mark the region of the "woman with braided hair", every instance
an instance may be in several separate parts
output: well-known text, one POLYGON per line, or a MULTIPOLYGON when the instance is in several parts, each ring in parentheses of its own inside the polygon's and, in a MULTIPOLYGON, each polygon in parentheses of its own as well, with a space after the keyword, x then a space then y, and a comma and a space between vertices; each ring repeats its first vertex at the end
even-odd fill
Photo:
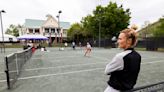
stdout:
POLYGON ((118 92, 125 91, 133 89, 133 88, 136 83, 138 75, 140 70, 141 58, 140 54, 134 50, 134 46, 136 45, 137 39, 137 33, 134 31, 137 29, 136 26, 133 26, 133 27, 122 30, 119 35, 117 42, 118 42, 118 47, 123 49, 124 50, 120 53, 116 54, 112 61, 107 64, 105 69, 105 73, 106 75, 110 75, 110 78, 108 82, 108 86, 105 90, 104 92, 118 92))

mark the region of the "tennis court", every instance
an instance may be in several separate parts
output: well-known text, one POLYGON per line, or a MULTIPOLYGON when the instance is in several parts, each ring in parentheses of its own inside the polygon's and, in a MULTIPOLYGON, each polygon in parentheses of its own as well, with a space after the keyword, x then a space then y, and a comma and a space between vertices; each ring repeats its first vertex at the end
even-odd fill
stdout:
MULTIPOLYGON (((59 51, 59 48, 47 48, 49 52, 42 52, 38 50, 35 53, 30 60, 25 65, 18 80, 14 85, 12 89, 8 90, 7 87, 6 80, 6 76, 4 72, 4 64, 2 61, 2 56, 0 56, 1 61, 0 64, 0 92, 103 92, 107 85, 106 82, 107 81, 109 76, 104 75, 104 70, 105 66, 112 58, 116 53, 121 52, 121 50, 115 48, 111 49, 103 49, 93 48, 92 52, 90 57, 84 57, 84 51, 82 47, 82 49, 78 48, 76 50, 72 50, 72 48, 67 48, 63 51, 59 51)), ((137 84, 135 87, 146 85, 159 82, 164 80, 164 66, 163 68, 164 60, 164 53, 160 52, 143 51, 139 51, 142 57, 142 62, 141 69, 137 84)), ((12 49, 7 49, 7 53, 11 52, 16 50, 17 49, 10 50, 12 49)))

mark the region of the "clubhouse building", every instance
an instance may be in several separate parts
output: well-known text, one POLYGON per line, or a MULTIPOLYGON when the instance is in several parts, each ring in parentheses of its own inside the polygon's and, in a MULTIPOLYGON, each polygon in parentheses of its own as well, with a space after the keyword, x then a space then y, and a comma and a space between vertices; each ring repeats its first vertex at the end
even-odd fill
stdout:
POLYGON ((19 33, 20 37, 22 35, 30 34, 31 35, 42 35, 48 37, 51 41, 52 42, 58 42, 56 43, 60 42, 60 39, 65 40, 67 39, 67 31, 70 27, 70 23, 68 22, 61 22, 60 20, 60 22, 56 20, 53 16, 49 15, 45 16, 47 17, 47 20, 43 20, 31 19, 25 19, 24 27, 20 29, 19 33))

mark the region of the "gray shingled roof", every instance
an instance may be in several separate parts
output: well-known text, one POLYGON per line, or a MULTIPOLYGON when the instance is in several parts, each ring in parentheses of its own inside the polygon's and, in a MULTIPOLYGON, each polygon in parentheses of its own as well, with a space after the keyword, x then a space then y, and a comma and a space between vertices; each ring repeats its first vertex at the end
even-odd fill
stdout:
MULTIPOLYGON (((45 21, 46 20, 42 20, 30 19, 25 19, 25 26, 28 28, 40 28, 43 24, 45 21)), ((70 23, 68 22, 60 22, 60 27, 62 27, 64 29, 69 29, 70 27, 70 23)))

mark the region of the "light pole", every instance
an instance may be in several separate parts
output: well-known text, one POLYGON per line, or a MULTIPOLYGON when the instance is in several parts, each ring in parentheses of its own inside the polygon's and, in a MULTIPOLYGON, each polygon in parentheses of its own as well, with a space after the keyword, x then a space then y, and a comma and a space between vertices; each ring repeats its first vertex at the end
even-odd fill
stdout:
MULTIPOLYGON (((62 11, 60 9, 57 16, 56 16, 58 19, 58 27, 60 34, 60 44, 62 48, 62 34, 60 26, 60 13, 62 13, 62 11)), ((59 50, 60 50, 60 49, 59 48, 59 50)))
MULTIPOLYGON (((101 46, 101 15, 100 17, 101 12, 101 8, 99 8, 99 13, 98 11, 99 15, 99 49, 101 46)), ((101 5, 101 0, 100 0, 99 5, 100 7, 101 5)))
POLYGON ((49 28, 49 47, 53 46, 51 44, 52 41, 51 36, 51 30, 49 28))
POLYGON ((101 46, 101 19, 99 17, 99 49, 101 46))
POLYGON ((58 20, 58 27, 55 33, 55 36, 56 44, 58 44, 57 36, 59 33, 59 15, 56 16, 58 20))
POLYGON ((101 15, 100 17, 101 12, 101 8, 100 7, 98 11, 99 15, 98 17, 99 27, 99 49, 101 46, 101 15))
POLYGON ((3 46, 4 52, 5 54, 5 50, 4 37, 3 30, 2 17, 2 13, 6 13, 4 10, 0 10, 0 14, 1 22, 1 26, 2 38, 3 46))

